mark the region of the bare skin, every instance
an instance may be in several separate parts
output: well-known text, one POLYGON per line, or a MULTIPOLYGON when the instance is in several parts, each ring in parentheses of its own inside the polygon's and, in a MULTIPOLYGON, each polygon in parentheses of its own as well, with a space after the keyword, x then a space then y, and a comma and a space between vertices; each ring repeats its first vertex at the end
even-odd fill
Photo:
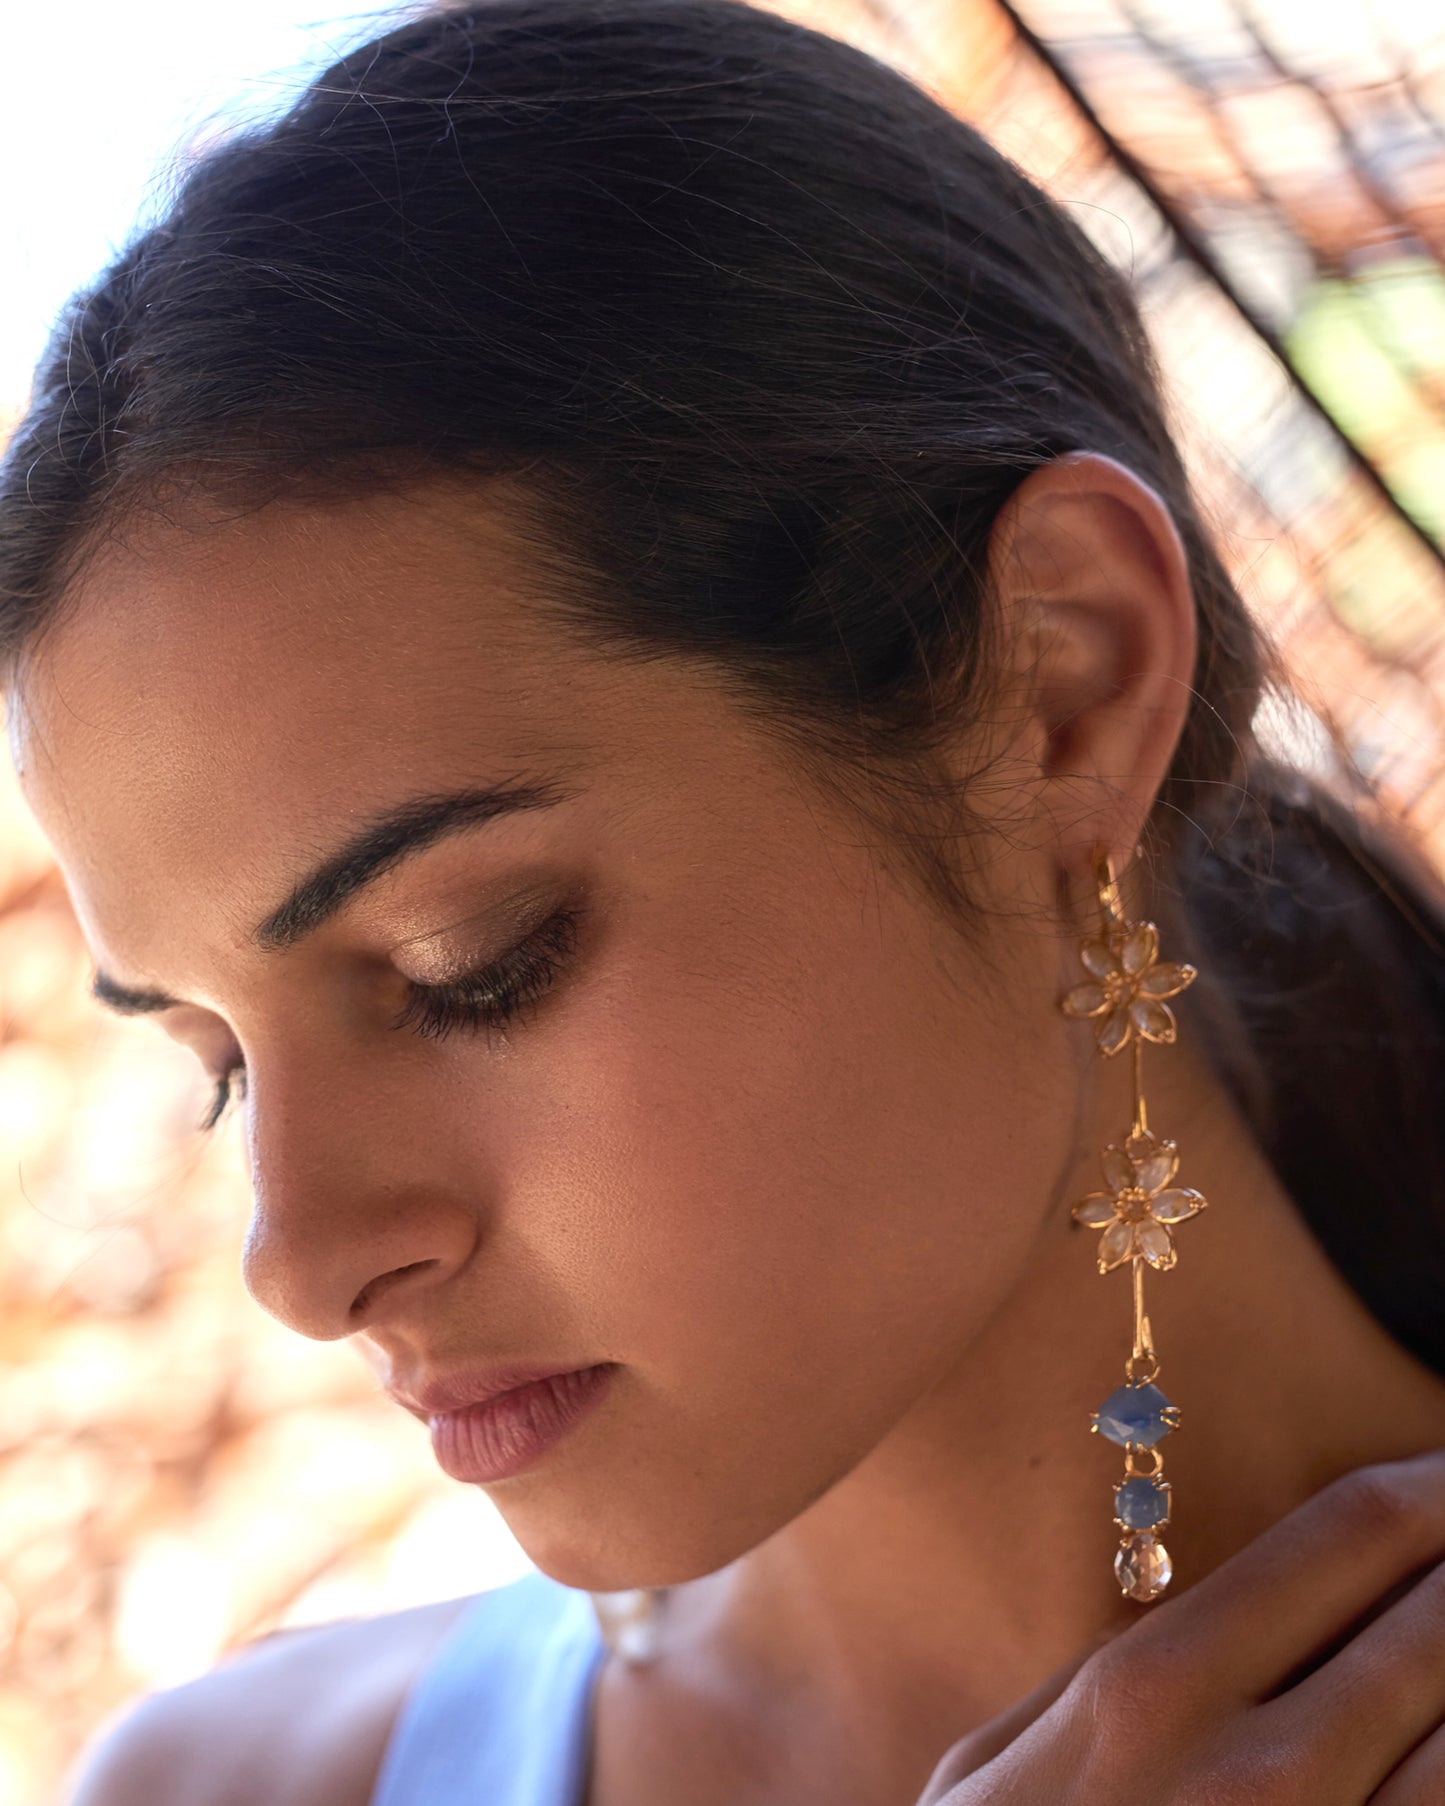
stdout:
POLYGON ((232 1655, 207 1674, 149 1697, 105 1725, 69 1778, 66 1806, 167 1806, 184 1801, 193 1806, 367 1806, 385 1749, 409 1684, 455 1623, 466 1601, 454 1599, 360 1621, 277 1632, 232 1655))
MULTIPOLYGON (((1088 1415, 1120 1380, 1132 1322, 1127 1268, 1102 1278, 1069 1204, 1100 1185, 1097 1151, 1127 1128, 1127 1061, 1100 1061, 1087 1028, 1056 1010, 1095 914, 1088 855, 1100 843, 1126 868, 1183 726, 1196 639, 1179 541, 1153 492, 1107 458, 1059 460, 1023 484, 994 535, 1011 659, 992 715, 958 739, 959 770, 974 770, 989 917, 983 942, 968 944, 699 666, 615 663, 537 624, 504 495, 429 484, 404 497, 142 523, 95 555, 10 709, 11 740, 27 796, 56 849, 97 962, 120 982, 180 999, 156 1018, 215 1074, 245 1054, 245 1129, 256 1203, 243 1268, 256 1301, 304 1336, 353 1336, 396 1388, 467 1366, 620 1362, 610 1397, 533 1469, 487 1489, 534 1561, 569 1586, 674 1585, 663 1657, 651 1670, 603 1669, 589 1806, 908 1806, 951 1744, 1019 1699, 1084 1646, 1139 1619, 1111 1576, 1116 1450, 1087 1435, 1088 1415), (248 937, 298 874, 383 807, 525 772, 576 786, 569 800, 457 833, 397 865, 307 939, 278 955, 248 937), (388 1028, 409 989, 496 958, 569 898, 584 901, 577 952, 529 1020, 499 1036, 431 1040, 388 1028)), ((1150 1121, 1182 1146, 1181 1175, 1211 1206, 1178 1230, 1179 1267, 1145 1286, 1164 1387, 1183 1415, 1164 1452, 1177 1510, 1168 1534, 1179 1594, 1340 1473, 1445 1443, 1445 1384, 1388 1337, 1326 1260, 1190 1038, 1186 993, 1178 1046, 1146 1055, 1150 1121)))

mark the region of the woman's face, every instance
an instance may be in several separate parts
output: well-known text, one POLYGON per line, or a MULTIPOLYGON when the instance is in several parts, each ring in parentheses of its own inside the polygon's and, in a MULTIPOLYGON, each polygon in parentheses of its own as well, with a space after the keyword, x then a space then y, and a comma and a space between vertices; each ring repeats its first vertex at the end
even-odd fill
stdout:
POLYGON ((530 1557, 561 1581, 595 1589, 678 1582, 722 1566, 781 1527, 910 1421, 1021 1274, 1059 1170, 1068 1155, 1077 1064, 1055 1002, 1067 953, 1008 907, 1047 888, 1047 855, 1002 834, 988 874, 1004 915, 971 947, 704 671, 670 659, 627 665, 576 645, 529 613, 529 563, 499 504, 440 485, 377 501, 274 506, 218 524, 148 523, 97 553, 10 706, 11 738, 27 796, 56 849, 98 967, 115 985, 177 999, 155 1018, 217 1075, 243 1059, 254 1211, 244 1250, 245 1282, 261 1306, 307 1337, 361 1336, 397 1391, 488 1368, 616 1366, 607 1396, 534 1466, 487 1488, 530 1557), (512 955, 524 941, 551 951, 552 979, 506 1029, 420 1032, 413 985, 438 985, 512 955), (331 858, 379 819, 497 786, 529 786, 535 806, 490 815, 476 804, 348 890, 331 858), (277 917, 294 888, 321 868, 320 882, 277 917))

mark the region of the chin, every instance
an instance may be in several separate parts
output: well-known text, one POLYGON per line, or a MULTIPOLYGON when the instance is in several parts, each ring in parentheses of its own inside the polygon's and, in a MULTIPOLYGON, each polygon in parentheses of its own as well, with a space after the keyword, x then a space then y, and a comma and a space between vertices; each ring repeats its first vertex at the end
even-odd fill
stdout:
POLYGON ((659 1509, 651 1516, 616 1508, 617 1495, 613 1495, 613 1509, 580 1505, 573 1512, 558 1495, 521 1504, 493 1494, 493 1500, 527 1557, 546 1575, 567 1587, 599 1593, 679 1586, 727 1567, 780 1528, 787 1518, 770 1516, 755 1525, 736 1510, 701 1507, 694 1513, 662 1488, 647 1495, 659 1509))

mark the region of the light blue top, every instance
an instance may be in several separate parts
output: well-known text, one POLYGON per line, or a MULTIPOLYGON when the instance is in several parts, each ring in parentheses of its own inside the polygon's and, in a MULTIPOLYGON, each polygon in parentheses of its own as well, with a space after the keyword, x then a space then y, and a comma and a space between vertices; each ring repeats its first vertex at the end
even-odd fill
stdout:
POLYGON ((561 1585, 539 1571, 473 1597, 410 1687, 387 1745, 369 1806, 582 1806, 588 1770, 594 1678, 606 1648, 589 1593, 561 1585))

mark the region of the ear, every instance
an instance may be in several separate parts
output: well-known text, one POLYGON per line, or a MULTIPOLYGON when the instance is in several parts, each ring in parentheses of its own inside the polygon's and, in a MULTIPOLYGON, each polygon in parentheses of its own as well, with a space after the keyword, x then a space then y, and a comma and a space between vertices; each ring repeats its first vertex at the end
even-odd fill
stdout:
POLYGON ((1122 871, 1132 853, 1181 735, 1191 698, 1197 639, 1195 606, 1183 544, 1167 507, 1156 491, 1118 461, 1102 454, 1075 451, 1032 471, 1000 512, 989 542, 990 576, 1003 619, 1006 757, 1024 761, 1022 776, 1035 799, 1036 844, 1051 851, 1062 871, 1092 882, 1091 849, 1102 845, 1122 871))

